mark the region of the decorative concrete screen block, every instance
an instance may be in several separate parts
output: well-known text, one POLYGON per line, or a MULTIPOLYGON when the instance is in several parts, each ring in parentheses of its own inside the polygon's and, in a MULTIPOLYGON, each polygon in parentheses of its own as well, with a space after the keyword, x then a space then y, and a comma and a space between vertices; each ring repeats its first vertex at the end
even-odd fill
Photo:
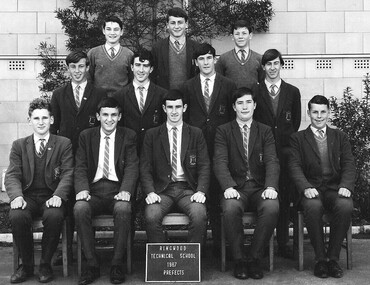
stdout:
POLYGON ((288 54, 323 54, 325 51, 325 33, 307 33, 305 34, 288 34, 288 54))
POLYGON ((4 12, 16 12, 17 10, 17 1, 19 0, 8 0, 6 1, 2 1, 1 4, 1 11, 4 12))
POLYGON ((329 11, 356 11, 354 10, 362 11, 363 9, 363 1, 361 0, 326 0, 326 10, 329 11))
POLYGON ((39 85, 41 85, 41 83, 35 78, 36 79, 19 80, 18 83, 18 101, 31 101, 33 98, 40 97, 41 93, 39 90, 39 85))
POLYGON ((286 58, 283 54, 284 61, 285 63, 281 72, 282 78, 304 78, 305 76, 305 60, 303 59, 289 59, 287 56, 286 58))
POLYGON ((0 88, 1 100, 2 102, 7 101, 16 101, 17 99, 17 80, 13 79, 8 79, 10 80, 0 80, 0 88))
POLYGON ((362 97, 361 89, 362 83, 361 78, 332 78, 330 79, 324 79, 324 95, 327 97, 336 96, 334 97, 340 98, 343 96, 343 92, 345 88, 350 87, 353 91, 353 95, 357 96, 358 97, 362 97))
POLYGON ((312 58, 314 59, 306 59, 306 78, 331 78, 342 77, 343 75, 343 65, 342 67, 343 62, 342 59, 322 59, 320 58, 316 59, 312 58))
POLYGON ((262 54, 268 49, 272 48, 272 47, 278 50, 283 54, 287 54, 287 35, 285 34, 271 34, 262 33, 258 34, 254 34, 254 35, 251 42, 251 48, 256 51, 262 54))
POLYGON ((2 169, 8 167, 9 165, 9 155, 11 147, 11 144, 1 144, 1 139, 0 141, 0 166, 2 169))
MULTIPOLYGON (((325 11, 325 1, 321 0, 309 0, 311 1, 303 0, 288 0, 288 11, 325 11)), ((279 0, 275 1, 278 2, 279 2, 279 0)))
POLYGON ((280 0, 276 1, 277 0, 273 1, 272 6, 273 4, 273 8, 275 12, 280 11, 288 11, 288 0, 280 0))
POLYGON ((306 33, 307 31, 306 20, 306 14, 308 13, 302 12, 276 12, 275 15, 270 23, 269 33, 306 33))
POLYGON ((0 100, 0 122, 3 123, 13 123, 24 122, 26 121, 28 106, 29 108, 29 102, 1 102, 0 100))
POLYGON ((370 33, 364 33, 362 34, 363 36, 363 53, 370 53, 370 33))
POLYGON ((364 10, 366 11, 370 10, 370 0, 363 0, 364 2, 364 10))
MULTIPOLYGON (((285 78, 284 76, 284 80, 296 86, 300 89, 301 97, 303 99, 307 99, 307 100, 311 99, 314 95, 319 94, 324 94, 324 84, 322 79, 303 79, 285 78)), ((304 110, 307 110, 307 105, 305 105, 303 111, 303 112, 307 112, 304 110)))
POLYGON ((307 32, 320 32, 324 33, 337 32, 344 32, 344 24, 345 12, 307 12, 307 32))
POLYGON ((56 36, 56 40, 57 54, 60 55, 65 55, 69 54, 69 52, 66 47, 66 43, 68 39, 69 39, 67 35, 63 34, 57 34, 56 36))
POLYGON ((37 71, 35 69, 35 60, 24 60, 13 58, 15 59, 5 60, 0 60, 0 79, 35 79, 37 75, 37 71))
POLYGON ((365 58, 346 58, 344 59, 343 60, 343 77, 347 77, 351 78, 356 77, 361 79, 366 73, 370 73, 369 59, 365 58))
POLYGON ((363 32, 370 32, 370 24, 369 26, 370 12, 368 11, 364 12, 345 12, 345 32, 354 32, 358 33, 363 32))
POLYGON ((363 51, 363 37, 361 33, 326 33, 326 54, 341 54, 362 53, 363 51))
POLYGON ((54 34, 39 34, 27 35, 19 34, 18 37, 18 54, 21 55, 38 55, 38 51, 37 49, 41 41, 42 42, 46 42, 49 44, 55 45, 56 43, 56 35, 54 34))
POLYGON ((36 26, 37 13, 26 13, 7 12, 3 13, 0 13, 0 34, 24 34, 37 33, 36 29, 37 25, 36 26))
POLYGON ((41 11, 46 12, 44 11, 54 12, 57 8, 56 4, 57 0, 18 0, 18 10, 21 11, 36 11, 40 12, 41 11))
POLYGON ((60 20, 56 18, 56 15, 53 10, 53 12, 42 12, 38 13, 38 21, 37 25, 38 29, 38 33, 54 33, 59 34, 63 33, 62 25, 61 24, 60 20))
POLYGON ((18 123, 18 136, 19 138, 27 136, 32 134, 33 132, 32 127, 27 123, 18 123))
POLYGON ((16 53, 17 47, 17 35, 13 34, 8 34, 6 35, 2 34, 4 35, 0 35, 0 44, 1 42, 0 49, 0 54, 3 55, 13 55, 16 53))
POLYGON ((12 144, 13 141, 17 139, 17 124, 15 123, 0 123, 0 143, 3 144, 12 144))

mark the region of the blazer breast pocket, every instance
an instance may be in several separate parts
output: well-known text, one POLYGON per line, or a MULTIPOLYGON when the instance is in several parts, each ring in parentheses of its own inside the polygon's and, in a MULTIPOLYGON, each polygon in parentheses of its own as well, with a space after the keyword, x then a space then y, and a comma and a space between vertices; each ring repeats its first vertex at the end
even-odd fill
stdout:
POLYGON ((61 169, 59 165, 58 167, 54 168, 53 173, 53 181, 58 181, 60 178, 61 173, 61 169))
POLYGON ((198 159, 197 155, 196 150, 188 150, 186 156, 186 162, 185 162, 187 167, 192 168, 196 167, 197 165, 197 159, 198 159))

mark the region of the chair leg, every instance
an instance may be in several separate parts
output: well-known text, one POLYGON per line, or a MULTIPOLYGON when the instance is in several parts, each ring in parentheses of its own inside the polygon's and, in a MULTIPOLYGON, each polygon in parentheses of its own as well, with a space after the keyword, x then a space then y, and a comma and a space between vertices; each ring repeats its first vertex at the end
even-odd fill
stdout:
POLYGON ((226 268, 226 243, 225 239, 224 224, 224 218, 222 214, 221 216, 221 271, 224 272, 225 272, 226 268))
POLYGON ((352 270, 352 221, 347 232, 346 242, 347 240, 347 248, 346 252, 347 256, 347 269, 352 270))
POLYGON ((66 277, 68 276, 68 259, 67 234, 67 222, 68 221, 64 220, 62 230, 62 249, 63 267, 63 276, 66 277))
POLYGON ((82 248, 81 241, 78 234, 77 235, 77 259, 78 269, 77 267, 78 271, 78 276, 81 276, 82 260, 82 248))
POLYGON ((274 234, 272 234, 272 235, 269 242, 269 268, 270 272, 273 271, 274 267, 274 234))
POLYGON ((131 229, 130 229, 128 234, 127 245, 126 253, 127 255, 127 273, 130 274, 132 273, 132 244, 131 233, 131 229))
POLYGON ((303 256, 303 250, 304 234, 303 217, 303 213, 300 211, 298 211, 298 267, 299 271, 302 271, 303 269, 303 261, 304 263, 303 256))

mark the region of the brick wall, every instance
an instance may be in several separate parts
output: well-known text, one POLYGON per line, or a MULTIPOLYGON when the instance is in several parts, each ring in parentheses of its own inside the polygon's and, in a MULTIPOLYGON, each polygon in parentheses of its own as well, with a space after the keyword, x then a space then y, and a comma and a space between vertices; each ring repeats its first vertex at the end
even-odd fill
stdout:
MULTIPOLYGON (((276 48, 282 52, 287 63, 282 73, 283 78, 300 88, 303 100, 302 116, 302 127, 307 126, 306 103, 314 94, 323 94, 327 96, 341 96, 344 88, 351 86, 358 97, 362 91, 362 76, 370 70, 370 0, 274 0, 273 5, 275 13, 268 33, 256 33, 252 40, 252 48, 261 53, 270 48, 276 48)), ((26 121, 27 105, 31 99, 39 96, 37 75, 42 69, 36 57, 39 42, 44 41, 56 45, 59 55, 66 55, 65 41, 67 38, 63 33, 60 22, 55 17, 54 10, 69 6, 69 0, 1 0, 0 13, 0 155, 0 171, 8 165, 8 156, 12 140, 31 133, 26 121)), ((230 37, 211 41, 219 54, 231 49, 233 45, 230 37)))

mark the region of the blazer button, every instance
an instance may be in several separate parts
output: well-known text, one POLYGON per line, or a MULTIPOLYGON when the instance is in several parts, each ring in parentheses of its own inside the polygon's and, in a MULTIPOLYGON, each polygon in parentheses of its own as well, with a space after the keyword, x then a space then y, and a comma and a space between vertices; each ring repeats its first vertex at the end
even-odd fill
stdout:
POLYGON ((143 128, 140 130, 144 131, 146 129, 143 128))

